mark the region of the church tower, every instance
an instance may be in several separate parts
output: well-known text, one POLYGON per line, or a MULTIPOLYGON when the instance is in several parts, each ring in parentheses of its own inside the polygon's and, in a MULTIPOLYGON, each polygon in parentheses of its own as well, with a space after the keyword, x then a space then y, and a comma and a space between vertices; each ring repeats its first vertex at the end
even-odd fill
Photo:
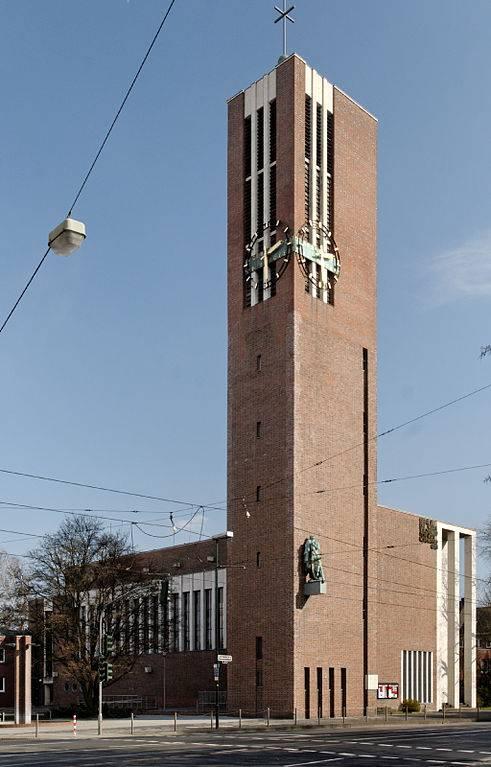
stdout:
POLYGON ((376 660, 376 595, 369 587, 373 573, 369 551, 377 545, 376 514, 376 447, 371 437, 376 433, 376 119, 296 55, 285 57, 272 71, 228 101, 228 528, 234 531, 228 570, 228 649, 234 660, 228 667, 228 708, 257 714, 269 707, 272 716, 291 715, 296 708, 300 716, 339 716, 346 705, 353 714, 373 702, 369 679, 376 660), (304 542, 311 536, 319 543, 325 580, 312 581, 303 569, 304 542))

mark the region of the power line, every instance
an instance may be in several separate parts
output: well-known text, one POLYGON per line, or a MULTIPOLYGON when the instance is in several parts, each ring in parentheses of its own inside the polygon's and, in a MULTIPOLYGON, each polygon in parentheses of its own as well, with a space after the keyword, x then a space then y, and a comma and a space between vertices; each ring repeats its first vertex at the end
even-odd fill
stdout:
POLYGON ((59 478, 42 475, 33 474, 2 468, 0 468, 0 473, 15 476, 60 484, 106 492, 162 502, 195 507, 200 506, 208 509, 223 510, 222 508, 208 504, 204 504, 169 498, 126 490, 113 488, 74 481, 71 481, 59 478))
MULTIPOLYGON (((111 124, 105 135, 87 172, 84 177, 67 214, 66 218, 69 218, 75 205, 78 201, 83 190, 98 161, 114 127, 143 68, 147 60, 154 45, 155 44, 176 0, 171 0, 168 8, 143 58, 133 79, 130 84, 111 124)), ((34 270, 13 306, 0 327, 0 334, 1 334, 45 261, 52 247, 48 246, 47 250, 34 270)))

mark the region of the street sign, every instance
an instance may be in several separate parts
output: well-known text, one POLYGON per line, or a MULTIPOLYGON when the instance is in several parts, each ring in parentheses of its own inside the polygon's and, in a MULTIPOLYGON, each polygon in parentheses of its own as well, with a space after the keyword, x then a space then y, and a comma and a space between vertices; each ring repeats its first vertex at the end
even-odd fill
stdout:
POLYGON ((226 664, 232 662, 232 656, 230 655, 220 655, 219 653, 218 657, 218 661, 226 664))

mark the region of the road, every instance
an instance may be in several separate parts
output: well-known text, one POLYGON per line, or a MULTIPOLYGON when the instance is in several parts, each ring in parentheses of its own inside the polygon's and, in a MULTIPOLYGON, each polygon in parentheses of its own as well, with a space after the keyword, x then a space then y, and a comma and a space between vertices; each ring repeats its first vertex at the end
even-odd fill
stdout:
POLYGON ((49 739, 0 740, 0 767, 37 767, 41 765, 65 767, 181 767, 320 767, 332 764, 336 767, 360 766, 429 767, 433 765, 450 765, 457 767, 491 764, 491 724, 482 724, 417 728, 377 728, 337 731, 318 729, 300 732, 286 731, 200 733, 170 736, 139 735, 102 738, 98 739, 77 737, 70 741, 49 739))

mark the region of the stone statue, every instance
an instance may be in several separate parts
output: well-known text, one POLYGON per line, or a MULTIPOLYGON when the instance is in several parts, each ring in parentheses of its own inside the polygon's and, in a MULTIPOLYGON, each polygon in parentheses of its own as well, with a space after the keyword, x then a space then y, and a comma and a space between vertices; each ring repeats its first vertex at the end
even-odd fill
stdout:
POLYGON ((303 567, 304 573, 309 579, 309 581, 316 581, 324 583, 325 581, 321 559, 320 543, 314 536, 310 535, 304 542, 303 551, 303 567))

